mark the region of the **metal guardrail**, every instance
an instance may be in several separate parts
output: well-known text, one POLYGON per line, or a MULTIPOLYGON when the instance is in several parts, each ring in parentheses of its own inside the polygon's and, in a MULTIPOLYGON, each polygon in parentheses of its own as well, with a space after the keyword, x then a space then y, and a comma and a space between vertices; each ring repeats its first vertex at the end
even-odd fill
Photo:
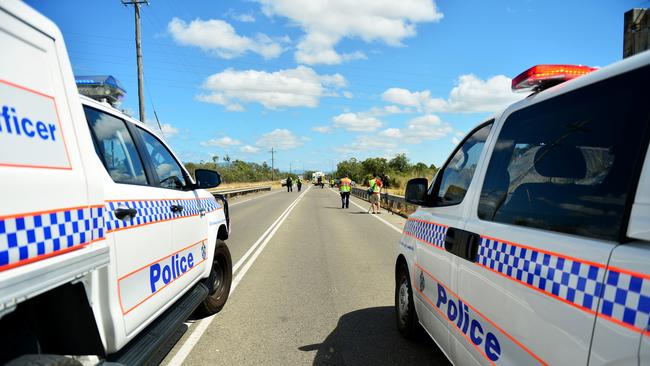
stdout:
POLYGON ((236 196, 243 195, 265 191, 271 191, 272 186, 258 186, 254 187, 247 187, 234 189, 214 190, 210 192, 214 195, 218 194, 223 196, 229 198, 236 196))
MULTIPOLYGON (((399 196, 385 193, 381 193, 381 207, 401 216, 406 217, 412 213, 417 209, 417 205, 410 204, 406 202, 403 196, 399 196)), ((353 195, 364 200, 369 201, 370 196, 367 191, 367 188, 363 188, 353 187, 351 191, 353 195)))

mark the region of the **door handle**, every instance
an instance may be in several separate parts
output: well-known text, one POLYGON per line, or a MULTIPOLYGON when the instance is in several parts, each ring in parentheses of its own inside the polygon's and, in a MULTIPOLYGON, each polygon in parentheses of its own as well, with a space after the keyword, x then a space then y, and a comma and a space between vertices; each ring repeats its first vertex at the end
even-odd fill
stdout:
POLYGON ((175 213, 181 212, 182 211, 184 207, 181 205, 171 205, 171 211, 175 213))
POLYGON ((114 212, 115 216, 119 219, 125 220, 128 217, 134 218, 137 214, 137 210, 133 208, 116 208, 114 212))
POLYGON ((444 242, 446 251, 458 256, 471 262, 475 262, 476 260, 480 240, 480 236, 477 234, 472 232, 451 227, 449 227, 445 236, 444 242))
POLYGON ((446 251, 450 252, 455 254, 454 249, 456 242, 456 232, 458 229, 451 227, 449 227, 445 236, 444 240, 444 244, 446 251))

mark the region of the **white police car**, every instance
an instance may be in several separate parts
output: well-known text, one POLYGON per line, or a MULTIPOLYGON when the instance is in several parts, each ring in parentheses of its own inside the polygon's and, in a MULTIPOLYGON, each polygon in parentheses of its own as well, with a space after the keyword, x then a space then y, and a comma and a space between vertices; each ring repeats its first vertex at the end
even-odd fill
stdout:
MULTIPOLYGON (((0 365, 13 359, 15 363, 69 364, 70 360, 42 354, 71 355, 95 355, 99 358, 129 365, 144 363, 195 309, 202 314, 214 314, 224 306, 228 296, 232 274, 230 253, 224 241, 229 235, 227 201, 217 200, 203 188, 216 187, 221 182, 218 172, 198 170, 194 181, 164 142, 146 126, 105 103, 79 96, 62 37, 56 25, 20 1, 2 0, 0 4, 0 43, 4 54, 0 62, 0 365)), ((109 99, 124 93, 113 78, 82 77, 79 89, 109 99)))
POLYGON ((409 338, 417 333, 421 325, 455 365, 557 365, 650 364, 650 155, 647 148, 650 135, 650 52, 644 52, 597 71, 583 66, 551 65, 533 67, 513 80, 513 89, 532 88, 536 92, 473 129, 456 148, 429 185, 425 178, 411 180, 407 185, 406 200, 420 206, 407 220, 397 253, 395 302, 398 329, 409 338))

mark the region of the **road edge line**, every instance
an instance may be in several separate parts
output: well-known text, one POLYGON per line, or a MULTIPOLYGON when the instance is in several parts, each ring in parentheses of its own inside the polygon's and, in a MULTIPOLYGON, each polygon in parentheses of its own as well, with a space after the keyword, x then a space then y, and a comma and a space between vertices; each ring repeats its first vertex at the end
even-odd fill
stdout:
MULTIPOLYGON (((390 223, 384 219, 374 214, 368 214, 377 219, 379 220, 401 234, 403 233, 402 229, 400 229, 394 225, 390 223)), ((351 203, 361 209, 364 210, 364 208, 355 202, 351 199, 350 198, 350 203, 351 203)), ((340 196, 336 191, 330 188, 330 191, 340 196)))

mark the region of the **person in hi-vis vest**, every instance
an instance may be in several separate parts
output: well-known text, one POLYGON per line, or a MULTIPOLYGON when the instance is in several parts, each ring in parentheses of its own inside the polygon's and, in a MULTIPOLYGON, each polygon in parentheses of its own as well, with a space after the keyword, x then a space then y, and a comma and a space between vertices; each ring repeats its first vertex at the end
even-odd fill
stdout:
POLYGON ((349 208, 349 202, 351 187, 351 179, 349 179, 347 173, 343 176, 345 177, 340 180, 339 187, 341 198, 342 204, 342 208, 346 209, 349 208))

